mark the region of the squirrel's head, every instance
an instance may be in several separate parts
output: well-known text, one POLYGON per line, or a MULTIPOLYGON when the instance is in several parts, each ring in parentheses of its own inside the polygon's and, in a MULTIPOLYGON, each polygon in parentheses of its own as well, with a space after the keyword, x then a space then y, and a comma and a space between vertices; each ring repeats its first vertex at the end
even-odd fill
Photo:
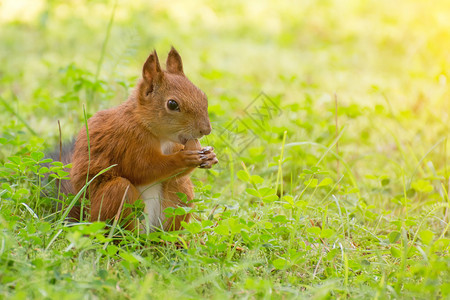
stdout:
POLYGON ((166 63, 166 70, 161 69, 156 51, 153 51, 147 59, 143 67, 142 79, 139 83, 137 91, 137 111, 140 117, 141 122, 145 126, 155 135, 161 139, 166 139, 178 143, 185 144, 188 139, 197 139, 211 132, 211 126, 208 114, 208 104, 206 95, 198 88, 184 75, 182 61, 180 56, 176 50, 172 47, 168 55, 166 63))

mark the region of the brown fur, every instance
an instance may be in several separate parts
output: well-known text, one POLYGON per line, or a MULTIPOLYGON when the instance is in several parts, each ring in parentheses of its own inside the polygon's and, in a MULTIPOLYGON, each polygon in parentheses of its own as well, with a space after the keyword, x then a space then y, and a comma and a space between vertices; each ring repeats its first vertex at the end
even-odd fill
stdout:
MULTIPOLYGON (((73 166, 70 174, 74 192, 78 192, 87 182, 102 170, 112 165, 117 165, 94 180, 88 189, 87 196, 91 201, 90 209, 91 221, 113 219, 118 211, 127 188, 126 202, 133 203, 140 197, 137 186, 163 182, 163 208, 187 205, 180 201, 176 193, 181 192, 186 194, 190 201, 193 197, 193 190, 189 175, 193 169, 200 166, 207 168, 218 162, 211 147, 198 151, 183 150, 183 145, 188 140, 197 138, 210 133, 211 129, 207 109, 207 99, 204 93, 184 76, 181 58, 173 47, 167 59, 167 71, 161 70, 156 52, 150 55, 143 67, 143 77, 127 101, 116 107, 98 112, 88 120, 90 155, 89 161, 88 141, 85 127, 78 134, 73 153, 73 166), (169 154, 162 153, 160 144, 167 141, 175 143, 169 154), (171 98, 179 104, 180 111, 170 111, 166 103, 171 98)), ((166 230, 175 230, 180 229, 182 218, 176 218, 173 227, 171 219, 165 222, 166 230)), ((127 216, 130 212, 124 209, 121 216, 127 216)), ((132 228, 136 225, 130 223, 127 227, 132 228)), ((189 214, 184 221, 189 220, 189 214)))

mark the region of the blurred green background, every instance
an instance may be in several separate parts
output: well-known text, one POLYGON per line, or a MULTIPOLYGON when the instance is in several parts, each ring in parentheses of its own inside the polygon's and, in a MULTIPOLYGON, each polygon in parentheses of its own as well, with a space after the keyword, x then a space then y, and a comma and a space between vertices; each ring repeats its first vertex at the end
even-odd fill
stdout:
POLYGON ((170 45, 174 45, 182 55, 188 76, 208 93, 214 111, 221 117, 230 117, 239 106, 250 101, 261 91, 282 97, 282 104, 301 103, 305 93, 313 95, 315 103, 332 101, 332 94, 336 92, 343 103, 356 103, 362 106, 386 105, 386 97, 393 108, 413 113, 421 112, 448 125, 448 79, 450 38, 449 27, 450 2, 446 1, 346 1, 232 1, 225 4, 218 1, 169 2, 139 1, 128 2, 119 1, 113 14, 114 1, 2 1, 0 6, 1 42, 1 96, 21 110, 32 127, 41 135, 47 135, 56 118, 63 119, 66 127, 80 112, 80 105, 87 101, 82 93, 73 93, 70 81, 89 72, 94 76, 99 68, 98 79, 117 85, 104 87, 114 95, 107 103, 100 101, 88 103, 89 111, 117 104, 125 99, 127 92, 119 83, 127 87, 135 82, 140 73, 142 63, 152 49, 156 49, 164 60, 170 45), (100 61, 109 21, 114 17, 104 56, 100 61))

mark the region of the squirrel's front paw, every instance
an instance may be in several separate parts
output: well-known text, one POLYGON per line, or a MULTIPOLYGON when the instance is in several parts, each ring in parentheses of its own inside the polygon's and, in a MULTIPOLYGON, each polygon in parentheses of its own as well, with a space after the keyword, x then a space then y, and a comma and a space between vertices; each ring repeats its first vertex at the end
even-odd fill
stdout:
POLYGON ((200 166, 206 159, 204 153, 200 150, 183 150, 179 152, 180 157, 181 155, 181 160, 183 163, 185 167, 189 167, 191 168, 200 166))
POLYGON ((212 167, 213 165, 218 163, 218 160, 215 153, 213 152, 214 148, 209 146, 206 147, 199 151, 203 153, 202 157, 203 161, 200 165, 199 167, 202 168, 208 169, 212 167))
POLYGON ((218 158, 217 160, 216 155, 213 151, 213 147, 208 146, 203 148, 200 150, 184 150, 180 151, 181 159, 184 163, 186 167, 190 167, 211 168, 214 164, 218 163, 218 158))

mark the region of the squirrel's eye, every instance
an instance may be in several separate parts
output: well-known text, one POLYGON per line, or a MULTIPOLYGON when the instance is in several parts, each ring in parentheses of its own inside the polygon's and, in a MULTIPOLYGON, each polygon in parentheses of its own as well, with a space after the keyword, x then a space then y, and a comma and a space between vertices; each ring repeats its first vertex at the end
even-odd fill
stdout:
POLYGON ((167 106, 169 110, 177 111, 180 111, 178 103, 174 100, 170 99, 169 101, 168 99, 167 106))

